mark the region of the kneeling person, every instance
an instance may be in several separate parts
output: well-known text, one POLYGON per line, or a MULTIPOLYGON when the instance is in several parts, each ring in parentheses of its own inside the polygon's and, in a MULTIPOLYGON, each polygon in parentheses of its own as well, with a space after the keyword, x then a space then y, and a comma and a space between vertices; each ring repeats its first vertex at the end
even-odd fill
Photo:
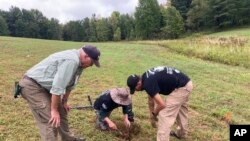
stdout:
POLYGON ((134 117, 132 110, 132 102, 131 97, 127 89, 125 88, 113 88, 113 89, 105 91, 98 97, 94 103, 94 108, 96 112, 97 118, 96 123, 97 127, 101 129, 102 130, 107 130, 109 126, 109 128, 116 130, 117 128, 116 124, 109 118, 110 115, 113 110, 118 107, 122 107, 123 112, 124 116, 124 123, 126 127, 130 127, 130 122, 132 122, 134 121, 133 117, 134 117))

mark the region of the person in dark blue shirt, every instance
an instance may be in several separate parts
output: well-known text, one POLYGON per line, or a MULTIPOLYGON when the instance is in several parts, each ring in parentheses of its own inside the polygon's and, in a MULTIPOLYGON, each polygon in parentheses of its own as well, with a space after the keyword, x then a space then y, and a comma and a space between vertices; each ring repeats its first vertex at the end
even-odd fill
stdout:
POLYGON ((169 141, 169 134, 179 138, 185 137, 188 131, 188 100, 193 88, 192 82, 189 77, 177 69, 172 67, 162 66, 152 68, 146 71, 142 76, 135 75, 130 75, 127 80, 127 85, 129 86, 131 95, 136 91, 141 91, 145 90, 148 95, 149 108, 152 126, 156 126, 157 115, 158 117, 158 122, 157 141, 169 141), (171 127, 176 122, 178 126, 177 129, 177 133, 171 131, 171 127), (167 95, 165 102, 160 95, 167 95), (158 104, 155 109, 155 103, 158 104))
POLYGON ((109 128, 115 130, 117 130, 117 126, 116 125, 109 117, 111 113, 115 108, 122 107, 123 112, 124 116, 124 122, 125 126, 129 128, 130 126, 130 122, 133 122, 134 120, 134 115, 132 111, 132 103, 131 96, 126 88, 114 88, 104 92, 95 100, 94 104, 94 108, 96 112, 97 119, 96 123, 97 127, 98 128, 102 130, 106 130, 109 128))

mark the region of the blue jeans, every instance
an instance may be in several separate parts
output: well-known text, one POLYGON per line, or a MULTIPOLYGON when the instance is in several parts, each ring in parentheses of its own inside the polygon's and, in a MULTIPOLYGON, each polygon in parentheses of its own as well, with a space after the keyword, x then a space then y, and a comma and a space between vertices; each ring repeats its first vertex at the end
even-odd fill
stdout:
MULTIPOLYGON (((106 121, 104 121, 105 117, 102 117, 99 110, 95 110, 96 116, 96 127, 101 129, 102 130, 107 130, 109 127, 106 121)), ((109 112, 108 114, 108 118, 110 116, 111 112, 109 112)))

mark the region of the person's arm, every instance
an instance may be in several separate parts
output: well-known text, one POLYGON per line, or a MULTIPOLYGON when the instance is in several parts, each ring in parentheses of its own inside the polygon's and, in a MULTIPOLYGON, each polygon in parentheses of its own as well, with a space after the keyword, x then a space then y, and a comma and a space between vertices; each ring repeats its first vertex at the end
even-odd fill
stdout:
POLYGON ((165 108, 165 103, 163 99, 161 97, 159 93, 160 89, 156 80, 154 79, 148 79, 148 80, 144 82, 145 87, 144 85, 146 91, 148 95, 148 101, 150 114, 154 113, 155 116, 157 116, 160 110, 164 108, 165 108), (155 109, 155 101, 157 105, 155 109))
POLYGON ((55 75, 53 80, 52 87, 50 91, 51 94, 62 95, 66 94, 68 90, 66 90, 67 86, 68 86, 70 81, 74 78, 74 75, 77 69, 77 63, 75 61, 69 60, 65 60, 65 61, 58 65, 56 74, 55 75))
POLYGON ((131 125, 129 120, 128 119, 128 114, 124 114, 124 118, 123 116, 124 120, 124 123, 127 128, 130 128, 130 124, 131 125))
POLYGON ((110 128, 114 130, 117 130, 118 129, 116 125, 113 121, 111 121, 109 117, 105 117, 104 120, 105 121, 106 121, 109 127, 110 128))
POLYGON ((49 121, 49 124, 53 125, 51 126, 59 127, 60 125, 60 115, 58 111, 58 104, 60 100, 60 95, 56 95, 52 94, 51 101, 51 117, 49 121))
POLYGON ((159 93, 157 93, 153 98, 149 96, 148 98, 148 102, 150 114, 151 125, 154 127, 156 127, 157 116, 160 110, 163 110, 161 109, 165 108, 165 103, 161 97, 159 93), (155 109, 154 106, 155 104, 153 103, 155 102, 157 103, 157 107, 155 109))
POLYGON ((130 127, 130 122, 128 118, 129 111, 130 113, 132 109, 132 105, 124 105, 126 106, 122 106, 122 111, 123 109, 124 118, 123 116, 125 126, 128 128, 130 127))
POLYGON ((152 127, 155 127, 156 129, 156 123, 157 119, 155 115, 151 114, 154 112, 154 108, 155 102, 154 104, 154 99, 150 97, 152 96, 148 95, 148 104, 149 108, 150 120, 152 127))
POLYGON ((164 101, 161 97, 159 93, 157 93, 153 98, 156 103, 157 103, 157 107, 155 108, 153 112, 155 115, 156 116, 159 114, 160 110, 164 109, 166 106, 166 105, 164 101))
POLYGON ((151 98, 152 97, 148 95, 148 103, 149 109, 150 117, 152 117, 152 113, 154 112, 154 107, 155 103, 154 105, 154 100, 155 99, 151 98))
MULTIPOLYGON (((100 117, 102 117, 102 118, 106 123, 107 121, 107 123, 109 127, 110 128, 114 130, 117 130, 117 127, 115 123, 109 118, 110 114, 112 111, 109 110, 113 108, 110 108, 110 105, 108 103, 110 102, 105 101, 107 102, 102 102, 101 105, 99 112, 100 110, 100 117)), ((101 100, 105 100, 103 99, 98 99, 101 100)), ((104 98, 103 96, 102 98, 104 98)))

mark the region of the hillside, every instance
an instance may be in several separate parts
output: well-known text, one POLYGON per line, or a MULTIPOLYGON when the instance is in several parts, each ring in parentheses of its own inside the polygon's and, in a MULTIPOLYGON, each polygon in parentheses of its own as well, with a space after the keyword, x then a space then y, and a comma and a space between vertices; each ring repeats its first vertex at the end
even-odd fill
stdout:
POLYGON ((174 52, 185 55, 191 57, 200 58, 206 60, 237 66, 242 66, 248 68, 250 68, 250 31, 249 26, 244 28, 232 29, 230 30, 208 34, 201 34, 197 33, 182 39, 174 40, 170 40, 148 41, 139 41, 136 43, 145 44, 150 44, 162 46, 167 48, 174 52))

